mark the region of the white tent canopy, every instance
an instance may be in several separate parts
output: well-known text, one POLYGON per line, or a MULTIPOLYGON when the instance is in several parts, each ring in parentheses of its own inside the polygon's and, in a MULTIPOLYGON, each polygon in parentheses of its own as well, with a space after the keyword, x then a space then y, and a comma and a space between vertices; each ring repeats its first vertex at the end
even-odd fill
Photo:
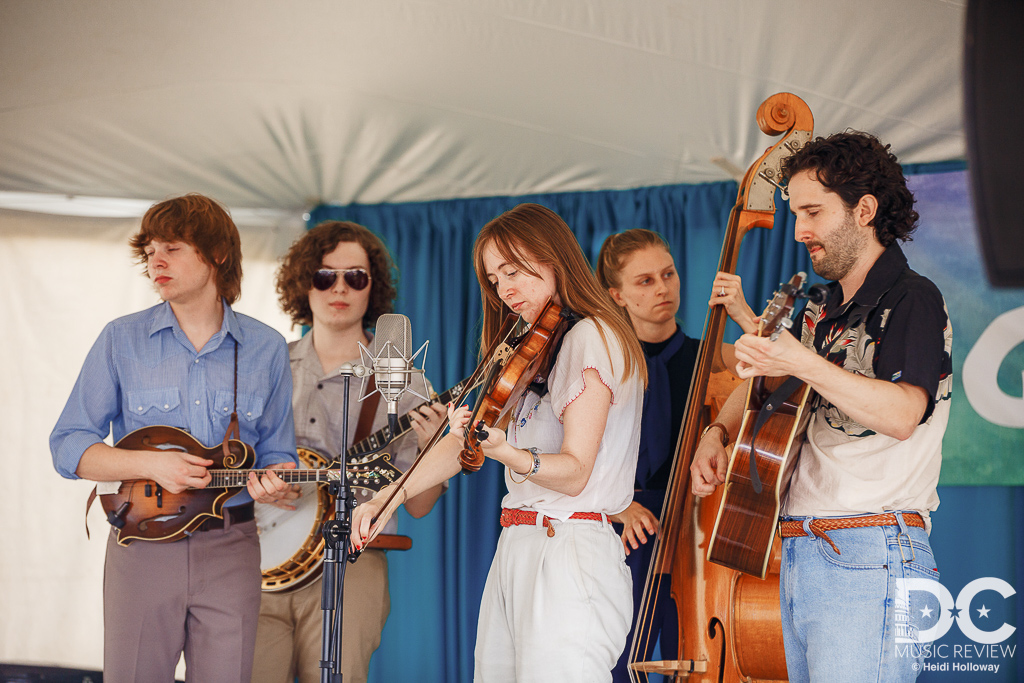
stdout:
POLYGON ((320 203, 370 203, 621 188, 726 180, 774 141, 758 131, 753 117, 760 102, 775 92, 792 91, 809 103, 820 134, 852 127, 877 133, 905 163, 964 158, 961 100, 962 39, 966 0, 560 0, 173 0, 3 0, 0 4, 0 360, 0 420, 5 438, 0 457, 11 493, 0 498, 0 516, 7 522, 0 570, 0 660, 99 668, 102 660, 102 567, 106 524, 97 506, 92 515, 93 541, 83 536, 82 512, 90 483, 62 481, 52 468, 47 440, 93 339, 108 320, 157 302, 125 245, 150 203, 187 192, 202 192, 229 206, 242 231, 246 275, 239 309, 294 337, 272 291, 276 260, 302 229, 302 213, 320 203))
MULTIPOLYGON (((0 191, 157 200, 187 191, 202 192, 232 206, 299 212, 321 202, 342 204, 619 188, 726 180, 729 167, 745 168, 768 143, 753 123, 757 105, 773 92, 791 91, 808 101, 821 133, 853 127, 874 132, 892 145, 903 162, 924 162, 965 157, 961 107, 961 62, 965 0, 775 0, 548 1, 412 0, 254 0, 146 2, 127 0, 4 0, 0 10, 0 191)), ((24 198, 11 198, 7 206, 25 207, 24 198)))

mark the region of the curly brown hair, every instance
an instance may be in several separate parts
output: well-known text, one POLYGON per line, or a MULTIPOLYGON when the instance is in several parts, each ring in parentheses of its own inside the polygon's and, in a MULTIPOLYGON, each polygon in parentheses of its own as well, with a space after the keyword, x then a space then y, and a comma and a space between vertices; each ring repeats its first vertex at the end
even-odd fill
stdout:
POLYGON ((884 145, 872 134, 849 130, 826 137, 818 137, 783 161, 782 168, 783 177, 786 182, 801 171, 812 171, 822 185, 839 196, 848 209, 852 209, 864 195, 871 194, 878 200, 878 208, 872 223, 878 241, 886 248, 897 240, 903 242, 912 240, 911 234, 917 227, 919 215, 913 208, 915 200, 907 185, 900 165, 888 144, 884 145))
POLYGON ((371 288, 369 303, 362 320, 364 329, 372 328, 380 315, 393 312, 396 294, 397 272, 387 248, 380 238, 364 226, 345 221, 326 221, 311 229, 292 245, 283 259, 276 278, 276 286, 282 310, 291 317, 293 324, 313 325, 312 312, 309 302, 309 293, 314 273, 323 266, 323 257, 333 251, 341 242, 354 242, 360 244, 367 253, 370 266, 371 288))
MULTIPOLYGON (((144 215, 139 232, 128 241, 136 261, 144 265, 149 264, 145 249, 154 240, 162 242, 184 242, 195 248, 204 262, 215 267, 215 281, 218 292, 231 305, 241 296, 242 258, 239 232, 226 209, 216 201, 203 195, 193 193, 154 204, 144 215)), ((148 278, 148 267, 145 273, 148 278)))

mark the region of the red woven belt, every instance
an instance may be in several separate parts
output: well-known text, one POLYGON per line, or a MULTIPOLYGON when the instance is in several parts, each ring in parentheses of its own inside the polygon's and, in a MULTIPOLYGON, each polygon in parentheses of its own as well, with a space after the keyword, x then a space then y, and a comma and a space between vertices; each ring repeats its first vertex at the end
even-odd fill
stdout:
MULTIPOLYGON (((815 518, 809 524, 809 528, 814 535, 825 540, 830 544, 837 554, 842 554, 827 533, 829 531, 878 526, 898 526, 899 522, 895 514, 887 513, 867 516, 840 518, 815 518)), ((795 520, 779 522, 779 528, 780 534, 783 538, 805 536, 807 535, 803 525, 803 521, 795 520)), ((919 513, 906 513, 902 516, 907 526, 925 528, 924 520, 919 513)))
MULTIPOLYGON (((519 509, 502 508, 500 523, 503 528, 517 525, 527 525, 536 526, 538 512, 519 509)), ((589 512, 575 512, 568 519, 599 521, 605 521, 608 516, 601 513, 589 512)), ((552 519, 544 515, 541 524, 547 528, 547 534, 550 538, 556 534, 551 523, 552 519)))

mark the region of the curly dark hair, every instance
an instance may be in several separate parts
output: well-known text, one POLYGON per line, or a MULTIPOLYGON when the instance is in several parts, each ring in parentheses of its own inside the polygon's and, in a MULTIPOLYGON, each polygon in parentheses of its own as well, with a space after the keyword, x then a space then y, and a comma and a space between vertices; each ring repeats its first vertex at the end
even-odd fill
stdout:
POLYGON ((858 131, 849 130, 826 137, 818 137, 783 161, 782 168, 783 179, 788 182, 795 175, 806 170, 813 171, 819 183, 840 197, 848 209, 852 209, 864 195, 871 194, 878 200, 878 207, 872 223, 878 240, 885 248, 897 240, 903 242, 912 240, 911 234, 917 227, 919 215, 913 208, 915 200, 907 185, 902 169, 888 144, 884 145, 873 135, 858 131))
POLYGON ((368 306, 362 321, 364 329, 371 329, 380 315, 393 312, 396 294, 397 272, 387 248, 382 240, 367 228, 351 222, 341 221, 327 221, 311 229, 292 245, 283 259, 277 274, 276 285, 280 303, 284 312, 289 315, 294 324, 313 325, 312 312, 309 302, 309 293, 314 273, 323 266, 323 257, 333 251, 341 242, 354 242, 360 244, 367 253, 370 265, 371 289, 368 306))
MULTIPOLYGON (((143 265, 148 265, 146 247, 154 240, 165 242, 185 242, 194 247, 204 262, 214 267, 216 286, 219 294, 232 305, 241 295, 242 265, 241 242, 238 230, 226 209, 216 201, 200 194, 192 193, 160 202, 149 208, 142 220, 139 232, 130 238, 129 245, 136 260, 143 265)), ((145 273, 148 278, 148 267, 145 273)))

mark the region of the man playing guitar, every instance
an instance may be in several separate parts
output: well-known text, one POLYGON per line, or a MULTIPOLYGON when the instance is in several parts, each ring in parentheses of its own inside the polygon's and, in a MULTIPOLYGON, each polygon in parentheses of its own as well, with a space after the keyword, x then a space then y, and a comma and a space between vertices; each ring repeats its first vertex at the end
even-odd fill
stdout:
MULTIPOLYGON (((256 320, 234 312, 229 305, 239 297, 242 274, 240 236, 228 213, 212 199, 192 194, 151 206, 130 245, 164 303, 109 323, 91 350, 49 441, 56 470, 63 476, 105 482, 136 479, 153 480, 153 488, 174 493, 209 485, 212 460, 175 450, 127 450, 106 445, 103 440, 112 429, 115 442, 133 430, 164 424, 184 430, 206 445, 217 445, 237 423, 240 439, 255 449, 257 468, 294 467, 296 461, 286 346, 281 335, 256 320)), ((136 541, 127 546, 118 545, 114 528, 108 538, 104 576, 104 680, 112 682, 173 680, 175 668, 184 650, 188 680, 249 682, 260 597, 259 549, 252 501, 273 502, 289 495, 289 487, 271 472, 258 479, 250 473, 247 488, 227 501, 222 519, 209 519, 182 540, 165 543, 136 541)))
MULTIPOLYGON (((366 228, 350 222, 330 221, 316 226, 292 245, 278 273, 277 284, 281 305, 294 323, 313 327, 303 338, 288 345, 294 389, 292 401, 298 445, 329 457, 343 455, 355 438, 362 405, 357 402, 360 382, 350 383, 349 443, 341 443, 341 414, 345 383, 335 370, 345 362, 360 361, 359 343, 369 347, 372 337, 367 331, 381 314, 391 313, 396 292, 392 282, 393 265, 383 242, 366 228)), ((300 683, 319 682, 322 631, 321 584, 320 578, 288 592, 264 592, 260 611, 253 681, 257 683, 289 683, 298 676, 300 683)), ((387 562, 384 551, 370 549, 346 569, 342 652, 341 661, 344 681, 358 683, 367 679, 370 658, 377 647, 390 609, 387 562)), ((417 440, 403 436, 386 449, 399 469, 406 470, 444 418, 446 409, 437 402, 412 411, 420 399, 407 392, 399 402, 400 413, 408 412, 417 440)), ((444 489, 440 484, 406 501, 406 510, 415 518, 426 516, 444 489)), ((385 427, 387 420, 384 402, 379 402, 370 429, 385 427)), ((396 532, 393 520, 385 533, 396 532)))
MULTIPOLYGON (((783 334, 775 341, 747 333, 735 345, 740 377, 793 375, 817 392, 807 433, 782 511, 781 606, 787 668, 791 681, 911 681, 917 678, 921 660, 899 654, 894 637, 913 638, 922 611, 910 608, 902 579, 939 577, 928 540, 929 512, 936 509, 942 438, 949 416, 952 332, 942 296, 933 283, 911 270, 899 245, 915 229, 918 216, 896 157, 872 135, 847 131, 811 141, 782 164, 795 222, 795 238, 806 244, 816 273, 832 281, 825 303, 808 305, 798 336, 783 334)), ((724 481, 728 460, 719 432, 701 439, 691 467, 693 494, 705 497, 724 481)), ((719 425, 732 439, 737 435, 747 386, 740 385, 718 415, 719 425)))

